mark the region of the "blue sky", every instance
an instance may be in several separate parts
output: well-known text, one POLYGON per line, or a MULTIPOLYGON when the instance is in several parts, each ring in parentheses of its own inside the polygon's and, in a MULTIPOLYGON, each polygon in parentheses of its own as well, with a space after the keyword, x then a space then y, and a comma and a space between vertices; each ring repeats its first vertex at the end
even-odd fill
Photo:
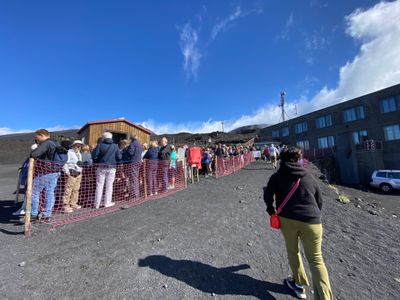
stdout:
POLYGON ((87 121, 110 119, 123 117, 160 133, 185 131, 202 132, 221 130, 221 121, 225 121, 225 130, 248 124, 266 123, 271 124, 279 122, 279 92, 286 90, 287 115, 292 117, 389 86, 400 82, 400 1, 384 2, 364 0, 340 1, 313 0, 305 1, 113 1, 15 1, 0 1, 0 99, 3 113, 0 122, 0 134, 34 130, 38 128, 60 129, 84 126, 87 121))

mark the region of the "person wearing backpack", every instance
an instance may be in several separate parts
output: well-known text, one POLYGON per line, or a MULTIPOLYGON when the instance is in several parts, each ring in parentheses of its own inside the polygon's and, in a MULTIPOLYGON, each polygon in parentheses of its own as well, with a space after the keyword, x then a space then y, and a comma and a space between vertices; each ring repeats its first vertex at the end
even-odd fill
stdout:
POLYGON ((63 155, 65 155, 66 150, 61 147, 59 143, 50 139, 50 133, 45 129, 40 129, 35 132, 35 139, 38 143, 38 147, 32 151, 30 156, 36 160, 35 167, 35 178, 33 179, 32 190, 32 196, 31 217, 34 219, 38 218, 39 202, 40 195, 43 190, 45 190, 45 206, 41 216, 45 219, 50 218, 54 206, 55 198, 54 192, 57 185, 57 182, 60 175, 60 171, 63 163, 63 155))
POLYGON ((106 188, 104 202, 104 207, 110 207, 116 205, 112 200, 113 186, 115 178, 116 170, 116 164, 122 160, 122 155, 118 145, 113 142, 112 137, 112 133, 108 132, 103 133, 103 138, 93 151, 92 157, 94 162, 98 164, 96 171, 96 185, 95 208, 99 209, 100 205, 103 195, 104 184, 106 184, 106 188))

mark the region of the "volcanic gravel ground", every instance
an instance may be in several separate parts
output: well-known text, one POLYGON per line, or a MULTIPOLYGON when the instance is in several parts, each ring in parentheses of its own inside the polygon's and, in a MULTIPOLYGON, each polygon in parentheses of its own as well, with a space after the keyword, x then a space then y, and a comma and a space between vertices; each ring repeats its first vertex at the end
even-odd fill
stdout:
MULTIPOLYGON (((44 225, 36 225, 34 235, 28 239, 19 233, 22 229, 9 214, 16 209, 11 200, 13 188, 12 168, 0 166, 0 174, 10 179, 0 181, 1 209, 0 240, 2 247, 0 254, 0 299, 220 299, 293 299, 291 293, 283 284, 283 280, 290 272, 280 231, 270 229, 262 197, 262 188, 273 171, 264 162, 256 162, 237 173, 217 180, 213 178, 204 179, 185 190, 168 197, 148 202, 133 208, 62 227, 52 232, 44 225)), ((346 205, 338 202, 336 192, 320 181, 325 200, 323 210, 324 236, 323 252, 331 280, 334 296, 338 299, 399 299, 400 283, 399 219, 393 216, 394 202, 400 199, 398 194, 387 196, 345 188, 352 202, 346 205), (393 208, 383 210, 385 198, 390 198, 393 208)), ((311 165, 310 170, 318 176, 318 171, 311 165)), ((309 299, 313 296, 308 290, 309 299)))

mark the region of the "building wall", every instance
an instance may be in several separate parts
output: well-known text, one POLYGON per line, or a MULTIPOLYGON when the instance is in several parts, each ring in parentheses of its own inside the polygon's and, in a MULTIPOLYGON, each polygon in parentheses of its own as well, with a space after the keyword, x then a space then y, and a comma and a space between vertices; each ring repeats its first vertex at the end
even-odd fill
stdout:
POLYGON ((140 143, 149 143, 150 139, 150 134, 131 125, 123 121, 119 122, 113 122, 109 123, 93 124, 86 127, 80 134, 80 138, 85 137, 85 143, 92 145, 96 145, 98 138, 102 136, 102 134, 106 131, 122 133, 125 133, 129 135, 128 137, 135 135, 137 135, 137 138, 140 143))
POLYGON ((373 168, 377 168, 400 169, 400 140, 386 141, 384 133, 384 127, 388 125, 400 124, 400 104, 397 111, 386 113, 381 113, 380 103, 382 99, 393 96, 400 97, 400 84, 323 109, 262 129, 260 134, 261 138, 271 137, 273 130, 279 130, 279 137, 272 138, 277 142, 292 145, 296 145, 297 141, 308 140, 310 149, 318 148, 318 137, 333 136, 335 140, 334 152, 340 171, 342 181, 348 183, 359 183, 365 180, 367 174, 373 168), (353 141, 353 132, 362 130, 366 130, 368 134, 366 139, 380 141, 383 146, 383 151, 379 154, 373 154, 370 152, 358 154, 353 141), (364 105, 365 118, 349 122, 344 122, 344 110, 361 105, 364 105), (317 128, 315 121, 317 118, 328 114, 332 114, 332 126, 323 128, 317 128), (308 131, 298 134, 295 133, 295 124, 305 121, 308 123, 308 131), (282 137, 282 127, 289 127, 289 136, 282 137), (369 154, 371 159, 367 158, 369 154), (370 164, 366 165, 369 160, 370 164), (362 155, 362 159, 358 156, 362 155))

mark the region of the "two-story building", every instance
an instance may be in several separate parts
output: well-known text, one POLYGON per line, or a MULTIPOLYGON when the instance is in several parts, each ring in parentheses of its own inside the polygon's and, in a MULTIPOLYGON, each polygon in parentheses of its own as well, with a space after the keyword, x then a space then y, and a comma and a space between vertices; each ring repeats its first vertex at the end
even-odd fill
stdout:
POLYGON ((303 149, 306 157, 312 159, 331 154, 335 157, 336 165, 340 173, 341 182, 355 184, 368 182, 373 169, 400 169, 400 84, 387 88, 301 116, 261 129, 261 138, 270 139, 278 143, 297 146, 303 149))

